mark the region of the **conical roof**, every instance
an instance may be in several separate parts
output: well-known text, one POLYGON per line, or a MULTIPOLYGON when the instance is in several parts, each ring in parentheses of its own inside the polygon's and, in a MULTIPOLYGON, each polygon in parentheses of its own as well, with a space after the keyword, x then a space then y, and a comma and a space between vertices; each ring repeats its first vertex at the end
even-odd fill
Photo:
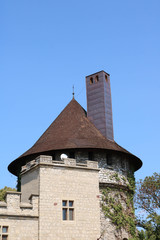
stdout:
POLYGON ((28 158, 38 155, 46 153, 50 151, 56 150, 71 149, 103 149, 121 152, 128 154, 134 158, 134 164, 136 170, 140 168, 142 164, 141 160, 133 155, 123 148, 118 145, 115 141, 111 141, 105 138, 95 126, 91 123, 87 117, 86 111, 82 108, 80 104, 73 98, 70 102, 55 120, 32 147, 18 158, 10 164, 8 168, 10 172, 16 175, 18 170, 23 165, 24 165, 28 158))

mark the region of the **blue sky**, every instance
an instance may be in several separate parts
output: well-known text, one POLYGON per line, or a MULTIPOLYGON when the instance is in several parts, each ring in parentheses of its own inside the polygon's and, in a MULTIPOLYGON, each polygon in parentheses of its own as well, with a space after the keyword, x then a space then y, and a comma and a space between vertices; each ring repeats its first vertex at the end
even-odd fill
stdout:
POLYGON ((143 166, 136 174, 137 180, 160 170, 159 159, 160 111, 159 107, 160 97, 160 0, 136 0, 132 1, 126 0, 102 0, 98 1, 84 0, 79 1, 71 0, 61 0, 57 1, 51 0, 13 0, 1 0, 0 5, 0 106, 1 111, 0 130, 0 189, 6 185, 12 187, 16 186, 16 178, 9 173, 7 169, 8 164, 33 145, 36 141, 72 98, 72 86, 75 85, 75 98, 86 110, 86 99, 85 76, 103 70, 111 74, 111 84, 114 130, 115 141, 128 150, 143 160, 143 166))

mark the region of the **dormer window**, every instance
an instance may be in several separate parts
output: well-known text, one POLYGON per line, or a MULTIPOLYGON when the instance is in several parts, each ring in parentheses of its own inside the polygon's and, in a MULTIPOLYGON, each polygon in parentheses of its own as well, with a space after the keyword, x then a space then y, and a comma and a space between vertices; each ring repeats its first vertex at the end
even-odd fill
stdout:
POLYGON ((93 77, 90 77, 90 84, 93 84, 93 77))

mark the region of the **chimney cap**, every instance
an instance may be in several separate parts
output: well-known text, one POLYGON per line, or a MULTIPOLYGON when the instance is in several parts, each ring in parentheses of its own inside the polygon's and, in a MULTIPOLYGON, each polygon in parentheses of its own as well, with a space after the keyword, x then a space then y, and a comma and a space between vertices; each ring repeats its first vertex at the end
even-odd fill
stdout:
POLYGON ((103 70, 102 70, 97 72, 86 76, 86 78, 100 73, 103 72, 109 76, 111 75, 103 70))

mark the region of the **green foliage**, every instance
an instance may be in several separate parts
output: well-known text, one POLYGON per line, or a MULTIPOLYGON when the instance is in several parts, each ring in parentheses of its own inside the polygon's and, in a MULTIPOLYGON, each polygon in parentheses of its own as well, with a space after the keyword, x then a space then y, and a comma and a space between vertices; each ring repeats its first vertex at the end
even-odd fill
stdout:
POLYGON ((133 195, 135 192, 135 178, 133 174, 129 173, 128 174, 127 179, 129 183, 128 185, 127 185, 129 189, 132 193, 133 195))
POLYGON ((139 226, 143 228, 144 229, 139 232, 139 239, 142 240, 160 240, 160 215, 158 214, 160 209, 160 174, 156 173, 155 173, 151 176, 147 176, 144 180, 140 180, 137 184, 136 195, 135 201, 136 207, 140 210, 140 214, 137 218, 138 227, 139 226), (142 212, 144 212, 144 216, 143 217, 142 212))
MULTIPOLYGON (((103 189, 102 194, 102 199, 103 203, 102 205, 102 209, 106 217, 109 218, 119 231, 122 227, 123 228, 128 232, 129 232, 131 237, 130 240, 136 240, 138 239, 136 235, 136 225, 134 213, 133 204, 133 196, 135 188, 135 183, 134 176, 129 176, 128 179, 129 184, 128 185, 128 191, 125 192, 125 197, 122 191, 117 191, 119 192, 114 193, 115 190, 109 188, 105 189, 103 189), (122 201, 125 201, 126 205, 126 209, 124 209, 122 205, 122 201)), ((117 178, 118 176, 114 174, 114 178, 117 178)))
POLYGON ((0 201, 5 201, 5 195, 7 191, 16 191, 16 189, 5 186, 3 189, 0 189, 0 201))
POLYGON ((156 210, 160 208, 160 174, 156 173, 155 173, 151 176, 147 176, 144 180, 140 180, 137 184, 136 199, 135 199, 137 207, 142 209, 149 213, 150 214, 154 213, 156 210))
POLYGON ((115 173, 111 175, 110 178, 111 180, 114 179, 118 182, 120 181, 120 178, 118 177, 118 173, 115 173))
POLYGON ((154 213, 154 214, 148 216, 147 219, 148 220, 143 221, 143 223, 141 225, 145 230, 146 231, 142 230, 139 232, 139 239, 142 240, 160 240, 160 217, 159 215, 154 213))
POLYGON ((122 178, 122 179, 126 184, 126 179, 123 175, 122 178))
MULTIPOLYGON (((103 190, 102 194, 103 194, 102 200, 103 200, 102 208, 106 217, 108 217, 116 227, 118 229, 123 228, 130 233, 130 240, 160 240, 160 216, 158 213, 160 209, 160 174, 155 173, 151 176, 147 177, 143 180, 140 180, 137 184, 136 195, 135 199, 136 207, 141 210, 145 210, 145 214, 148 213, 147 217, 143 218, 139 218, 135 219, 134 212, 133 199, 135 192, 135 182, 134 175, 129 174, 127 178, 128 182, 127 186, 129 190, 125 192, 126 197, 124 197, 123 192, 125 190, 120 190, 114 193, 115 190, 108 188, 103 190), (136 222, 138 227, 139 226, 143 228, 143 230, 139 231, 137 237, 136 222), (126 205, 126 209, 124 209, 122 205, 122 201, 125 201, 126 205)), ((111 176, 111 179, 115 179, 117 181, 121 180, 116 173, 111 176)), ((126 184, 127 182, 123 176, 122 179, 126 184)))

